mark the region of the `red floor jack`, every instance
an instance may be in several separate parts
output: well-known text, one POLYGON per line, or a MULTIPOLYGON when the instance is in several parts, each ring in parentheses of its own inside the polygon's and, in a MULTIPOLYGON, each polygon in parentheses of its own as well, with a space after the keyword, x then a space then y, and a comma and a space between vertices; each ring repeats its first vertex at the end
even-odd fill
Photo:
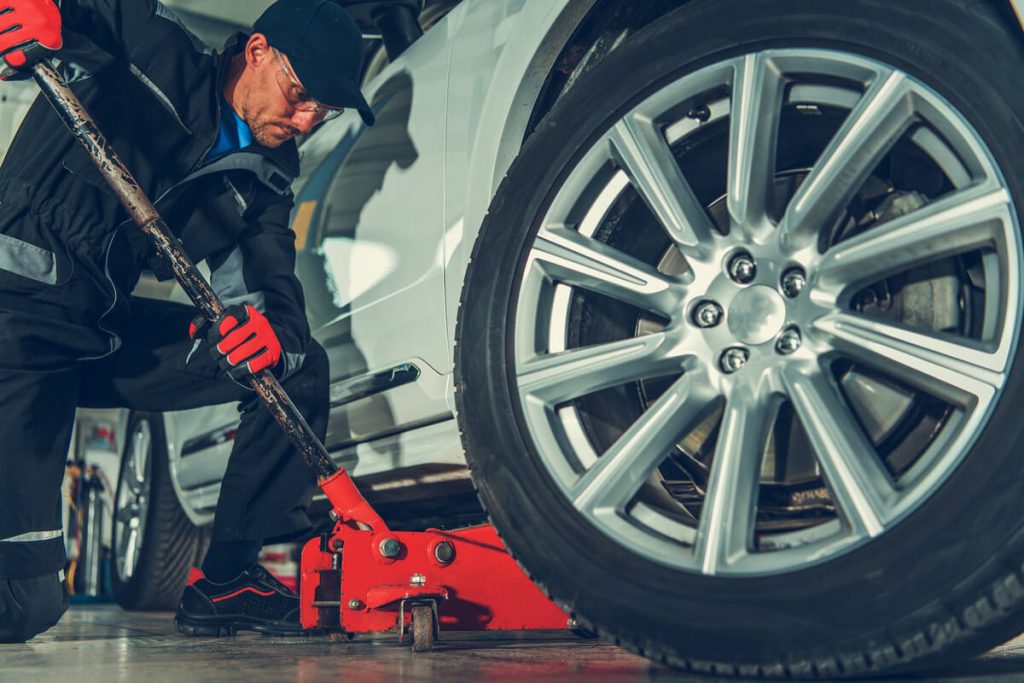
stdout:
MULTIPOLYGON (((401 640, 411 630, 414 651, 429 650, 442 628, 456 630, 562 629, 571 627, 566 614, 545 597, 509 555, 490 524, 454 531, 392 532, 356 488, 346 471, 336 466, 269 369, 248 380, 260 399, 292 440, 313 472, 332 506, 333 532, 307 542, 301 557, 301 620, 304 628, 350 634, 396 632, 401 640)), ((83 146, 133 219, 150 238, 195 306, 212 322, 220 316, 224 307, 134 179, 60 75, 45 58, 32 67, 33 77, 72 133, 83 146)), ((32 64, 36 45, 24 49, 32 64)))
POLYGON ((442 629, 462 631, 481 630, 568 629, 568 616, 543 595, 507 552, 492 525, 482 525, 449 532, 431 529, 421 532, 392 532, 358 491, 343 468, 318 483, 332 505, 332 518, 337 519, 333 532, 308 541, 302 552, 300 601, 302 626, 307 629, 328 629, 350 634, 394 631, 402 641, 411 625, 413 651, 429 650, 442 629))

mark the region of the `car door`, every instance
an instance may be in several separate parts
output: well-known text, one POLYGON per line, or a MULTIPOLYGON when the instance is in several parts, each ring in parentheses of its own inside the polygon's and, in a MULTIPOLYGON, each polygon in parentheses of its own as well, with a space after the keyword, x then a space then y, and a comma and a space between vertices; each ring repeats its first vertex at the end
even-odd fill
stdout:
POLYGON ((297 237, 298 257, 297 270, 307 298, 307 311, 314 336, 325 346, 331 361, 332 415, 326 444, 329 450, 452 418, 444 393, 448 377, 435 369, 450 365, 445 329, 443 261, 443 144, 447 53, 442 22, 388 67, 365 90, 377 116, 376 125, 367 128, 353 111, 327 124, 303 145, 303 182, 298 189, 293 224, 297 237))

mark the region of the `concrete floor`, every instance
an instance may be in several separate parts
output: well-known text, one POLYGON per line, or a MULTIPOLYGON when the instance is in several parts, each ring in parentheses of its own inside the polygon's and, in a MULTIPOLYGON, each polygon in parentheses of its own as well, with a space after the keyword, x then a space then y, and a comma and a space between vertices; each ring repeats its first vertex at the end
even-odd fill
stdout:
MULTIPOLYGON (((629 683, 654 680, 699 683, 724 680, 682 674, 598 641, 536 635, 516 640, 473 640, 452 636, 431 653, 413 655, 407 647, 390 640, 379 642, 362 641, 335 643, 326 638, 274 638, 250 635, 221 639, 190 639, 175 633, 169 613, 127 613, 111 605, 75 605, 56 628, 25 645, 0 645, 0 681, 7 682, 84 683, 126 681, 149 683, 196 681, 295 682, 343 681, 355 683, 389 683, 395 681, 444 681, 448 683, 475 681, 600 681, 604 683, 629 683)), ((977 660, 950 671, 909 679, 944 683, 1024 681, 1024 636, 977 660)))

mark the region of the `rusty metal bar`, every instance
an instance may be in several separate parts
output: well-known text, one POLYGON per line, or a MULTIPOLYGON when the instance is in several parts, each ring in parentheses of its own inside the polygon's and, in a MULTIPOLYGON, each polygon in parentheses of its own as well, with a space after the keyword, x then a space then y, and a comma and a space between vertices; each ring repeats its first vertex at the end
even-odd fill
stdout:
MULTIPOLYGON (((164 222, 135 179, 61 76, 48 61, 44 60, 32 66, 33 76, 44 94, 73 134, 88 152, 99 170, 133 219, 152 240, 157 250, 172 269, 176 279, 206 319, 213 321, 225 310, 211 287, 186 254, 181 243, 164 222)), ((297 448, 300 454, 315 474, 319 484, 339 471, 326 450, 272 373, 266 369, 248 380, 269 411, 297 448)))

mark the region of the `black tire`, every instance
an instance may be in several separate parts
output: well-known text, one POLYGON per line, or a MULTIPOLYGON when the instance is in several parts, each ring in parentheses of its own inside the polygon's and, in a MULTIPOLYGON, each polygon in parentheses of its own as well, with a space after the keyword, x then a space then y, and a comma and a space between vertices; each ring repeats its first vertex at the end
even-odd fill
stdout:
POLYGON ((130 462, 134 438, 144 430, 148 430, 149 458, 148 477, 143 477, 143 494, 146 498, 144 531, 136 560, 131 570, 127 572, 124 565, 123 526, 116 521, 124 509, 116 509, 110 571, 113 591, 118 604, 128 610, 171 610, 176 608, 190 569, 204 550, 205 532, 191 523, 178 501, 171 481, 162 415, 138 413, 130 417, 115 500, 121 504, 126 494, 127 479, 132 469, 130 462))
POLYGON ((967 119, 992 152, 1016 206, 1024 206, 1024 169, 1018 161, 1024 146, 1024 89, 1014 86, 1024 65, 1021 31, 999 4, 968 0, 901 1, 861 0, 695 0, 636 35, 576 84, 532 135, 498 190, 478 238, 462 295, 457 334, 455 382, 458 413, 466 453, 481 500, 512 553, 558 604, 609 639, 636 652, 686 669, 728 675, 791 678, 872 675, 936 666, 979 654, 1024 630, 1024 530, 1019 502, 1024 499, 1024 462, 1021 453, 1024 364, 1016 353, 1003 392, 986 427, 946 482, 909 515, 880 536, 840 557, 790 573, 739 578, 696 575, 655 563, 612 542, 577 513, 547 472, 527 431, 515 387, 512 331, 525 258, 555 190, 582 154, 626 110, 662 86, 713 62, 757 49, 794 47, 833 48, 875 59, 909 73, 939 93, 967 119))

